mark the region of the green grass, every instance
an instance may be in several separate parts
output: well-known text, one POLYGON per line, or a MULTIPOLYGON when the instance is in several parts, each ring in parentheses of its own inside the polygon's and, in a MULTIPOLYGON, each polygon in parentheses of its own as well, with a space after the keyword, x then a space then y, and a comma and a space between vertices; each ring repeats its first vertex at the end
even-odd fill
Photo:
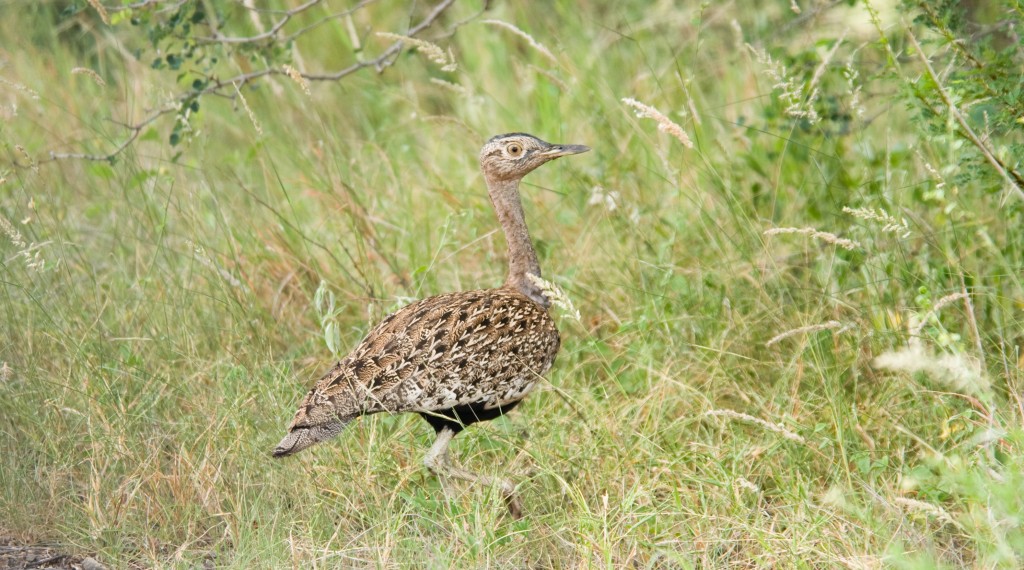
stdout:
MULTIPOLYGON (((258 136, 244 108, 218 98, 203 99, 189 142, 167 145, 172 119, 158 122, 113 163, 67 160, 26 167, 51 151, 106 152, 126 135, 111 119, 137 119, 177 88, 172 77, 123 55, 147 46, 138 28, 102 26, 91 10, 61 21, 53 5, 0 7, 0 139, 5 155, 0 213, 22 236, 0 233, 0 531, 25 543, 49 542, 116 567, 194 567, 209 559, 218 567, 759 567, 1015 567, 1024 559, 1024 434, 1020 393, 1024 389, 1021 201, 961 164, 970 147, 924 127, 900 98, 919 72, 910 62, 886 71, 875 26, 853 24, 821 84, 823 105, 835 105, 837 116, 811 126, 788 118, 762 62, 737 40, 733 19, 749 41, 807 80, 847 22, 868 22, 864 6, 835 8, 822 23, 797 24, 788 4, 592 2, 547 4, 501 3, 485 16, 514 23, 556 54, 557 65, 504 28, 475 22, 438 43, 451 46, 460 69, 450 74, 411 51, 380 75, 367 70, 337 83, 314 84, 311 98, 285 76, 244 91, 264 135, 258 136), (470 469, 507 473, 519 482, 527 517, 513 522, 495 490, 453 484, 449 496, 420 464, 433 432, 417 416, 364 417, 334 441, 282 462, 269 457, 306 388, 332 363, 313 298, 322 280, 334 294, 343 353, 386 313, 416 297, 501 283, 505 251, 476 166, 477 149, 490 135, 524 130, 551 141, 588 144, 594 151, 544 167, 525 180, 525 207, 547 277, 566 289, 583 319, 560 318, 564 347, 545 387, 504 419, 473 427, 454 441, 452 455, 470 469), (875 356, 907 346, 914 320, 922 318, 921 344, 938 354, 982 359, 982 380, 955 384, 933 374, 888 372, 871 366, 875 356), (697 146, 690 150, 620 102, 628 96, 658 108, 684 127, 697 146), (880 208, 909 222, 907 237, 842 212, 843 206, 880 208), (763 236, 772 227, 813 227, 861 242, 852 252, 802 235, 763 236), (841 70, 848 60, 859 69, 865 118, 856 120, 841 70), (797 334, 765 347, 779 333, 835 320, 845 328, 797 334), (936 301, 967 284, 972 296, 929 314, 936 301), (616 209, 590 203, 595 186, 618 193, 616 209), (69 70, 82 66, 102 73, 105 88, 69 70), (706 414, 729 409, 777 426, 706 414), (431 82, 432 77, 463 85, 469 96, 431 82), (46 269, 28 266, 36 251, 46 269)), ((323 27, 301 54, 310 69, 335 69, 353 61, 341 24, 323 27)), ((359 29, 402 30, 410 5, 394 0, 358 13, 359 29)), ((883 10, 882 26, 899 46, 899 14, 883 10)), ((444 24, 472 15, 479 3, 457 4, 444 24)), ((387 45, 369 35, 365 48, 371 54, 387 45)))

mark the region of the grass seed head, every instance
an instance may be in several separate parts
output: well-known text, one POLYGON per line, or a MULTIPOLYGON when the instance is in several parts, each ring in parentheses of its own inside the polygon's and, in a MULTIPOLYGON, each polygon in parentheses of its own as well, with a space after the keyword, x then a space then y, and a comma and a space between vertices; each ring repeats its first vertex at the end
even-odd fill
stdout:
POLYGON ((296 84, 298 84, 303 91, 307 96, 311 96, 311 92, 309 84, 305 77, 296 69, 290 65, 284 63, 283 70, 296 84))
POLYGON ((84 75, 88 77, 93 80, 96 84, 102 87, 106 87, 106 84, 102 77, 95 71, 91 69, 83 67, 76 67, 71 70, 72 75, 84 75))
POLYGON ((190 240, 186 241, 194 254, 195 259, 203 265, 215 273, 229 285, 234 288, 238 289, 247 290, 246 286, 241 282, 231 273, 222 267, 208 255, 204 247, 190 240))
POLYGON ((545 57, 557 65, 558 61, 552 52, 542 44, 536 40, 531 36, 513 24, 501 20, 491 19, 486 20, 482 20, 481 23, 501 27, 511 32, 527 41, 529 45, 540 53, 545 57))
POLYGON ((876 209, 866 208, 857 208, 843 207, 843 212, 860 219, 879 222, 883 224, 882 231, 900 234, 901 238, 908 238, 911 234, 908 222, 905 218, 896 218, 880 208, 876 209))
POLYGON ((443 79, 431 77, 430 82, 459 95, 464 97, 471 98, 472 96, 472 92, 464 86, 460 84, 447 81, 443 79))
POLYGON ((621 200, 621 196, 619 192, 614 190, 608 191, 598 185, 591 188, 591 195, 588 201, 588 205, 602 205, 609 212, 614 212, 618 207, 621 200))
POLYGON ((109 15, 104 5, 98 0, 87 0, 100 17, 103 23, 107 25, 111 23, 109 15))
POLYGON ((777 335, 765 343, 765 347, 769 347, 783 340, 792 336, 811 333, 826 330, 831 330, 835 329, 846 330, 839 321, 832 320, 825 323, 800 327, 783 332, 777 335))
POLYGON ((882 353, 873 360, 872 364, 875 368, 908 374, 923 373, 939 384, 958 392, 978 396, 987 396, 991 391, 991 385, 982 370, 980 362, 969 356, 958 352, 937 354, 928 348, 918 339, 912 339, 907 347, 882 353))
POLYGON ((744 489, 756 494, 760 494, 761 490, 757 485, 743 477, 739 477, 733 481, 736 488, 740 489, 744 489))
POLYGON ((234 84, 236 93, 242 105, 246 111, 252 124, 259 135, 263 136, 263 130, 261 125, 257 119, 255 114, 249 105, 245 97, 240 90, 238 84, 234 84))
POLYGON ((457 67, 453 54, 450 49, 446 52, 439 46, 431 42, 420 39, 387 32, 377 32, 376 35, 384 39, 388 39, 393 41, 407 43, 412 46, 431 61, 441 66, 441 70, 447 72, 452 72, 456 71, 457 67))
POLYGON ((694 148, 693 143, 681 126, 671 120, 665 115, 656 109, 637 100, 632 98, 623 98, 621 101, 628 106, 633 107, 638 118, 648 118, 658 122, 658 129, 671 135, 678 139, 686 148, 694 148))
POLYGON ((6 217, 0 215, 0 229, 7 237, 13 246, 19 250, 18 255, 23 258, 26 268, 31 271, 40 272, 45 269, 46 263, 40 252, 44 244, 27 243, 22 235, 6 217))
POLYGON ((763 236, 772 236, 786 234, 797 234, 806 235, 814 239, 822 241, 849 250, 859 249, 862 247, 860 243, 856 241, 840 237, 830 232, 824 232, 811 227, 800 228, 786 227, 781 228, 772 228, 763 232, 763 236))
POLYGON ((720 409, 707 411, 704 416, 721 417, 758 425, 789 440, 803 444, 807 441, 801 436, 789 430, 779 423, 772 423, 762 419, 746 414, 726 409, 720 409))
POLYGON ((527 278, 536 286, 540 288, 545 297, 553 304, 561 309, 577 321, 581 321, 581 315, 565 292, 555 284, 538 276, 528 273, 527 278))
POLYGON ((39 169, 38 165, 28 152, 22 145, 16 144, 15 149, 24 157, 32 171, 35 173, 39 173, 39 169))
POLYGON ((34 100, 39 100, 40 98, 39 94, 32 89, 20 83, 14 82, 0 77, 0 84, 5 85, 22 93, 34 100))
POLYGON ((914 499, 903 497, 897 497, 892 500, 908 510, 918 512, 938 519, 944 523, 950 524, 957 527, 960 527, 959 523, 945 510, 939 506, 934 504, 914 499))

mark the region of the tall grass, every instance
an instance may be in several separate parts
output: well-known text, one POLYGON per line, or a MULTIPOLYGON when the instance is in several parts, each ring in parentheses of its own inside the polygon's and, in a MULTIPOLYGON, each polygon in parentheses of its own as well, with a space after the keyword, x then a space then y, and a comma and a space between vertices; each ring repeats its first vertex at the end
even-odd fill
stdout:
MULTIPOLYGON (((885 67, 900 15, 883 9, 874 27, 865 6, 840 6, 807 20, 813 5, 712 3, 591 2, 499 5, 449 38, 431 38, 458 67, 444 69, 412 51, 387 70, 308 86, 283 75, 241 91, 245 102, 205 101, 179 146, 166 144, 170 123, 154 123, 115 162, 45 161, 49 151, 108 152, 127 135, 115 122, 140 117, 174 90, 173 79, 132 59, 139 30, 103 26, 91 11, 62 21, 53 3, 0 11, 0 136, 6 156, 0 193, 0 531, 24 543, 49 542, 118 567, 629 567, 1011 567, 1021 563, 1022 365, 1021 204, 962 168, 963 143, 923 127, 896 97, 915 79, 912 67, 885 67), (561 318, 564 349, 546 384, 507 418, 465 431, 451 447, 459 463, 519 480, 528 516, 513 522, 494 489, 440 484, 420 466, 432 432, 413 416, 363 418, 333 442, 282 463, 268 457, 305 389, 334 360, 323 337, 330 322, 344 353, 383 315, 416 297, 501 283, 505 249, 475 165, 479 146, 488 136, 510 130, 594 148, 584 158, 550 164, 525 180, 526 211, 548 279, 570 297, 582 318, 561 318), (637 117, 626 99, 655 111, 684 135, 637 117), (959 358, 975 375, 933 372, 942 357, 959 358), (878 368, 876 358, 914 348, 909 363, 878 368), (327 319, 316 292, 335 297, 327 319), (827 234, 859 245, 842 249, 827 234), (810 235, 773 235, 790 227, 810 235)), ((397 34, 407 22, 408 4, 378 4, 356 25, 397 34)), ((300 53, 306 66, 336 67, 348 51, 325 49, 300 53)), ((340 22, 316 31, 319 46, 351 45, 340 22)), ((479 6, 459 4, 450 19, 470 16, 479 6)))

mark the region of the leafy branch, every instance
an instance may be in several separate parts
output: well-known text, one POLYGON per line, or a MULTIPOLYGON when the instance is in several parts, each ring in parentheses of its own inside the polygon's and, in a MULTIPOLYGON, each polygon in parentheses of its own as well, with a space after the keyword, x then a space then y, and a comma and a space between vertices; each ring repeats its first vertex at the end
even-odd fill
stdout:
POLYGON ((1024 198, 1024 176, 1012 168, 1004 164, 975 132, 960 111, 943 85, 912 31, 907 26, 906 33, 935 88, 940 97, 959 126, 963 135, 978 149, 989 163, 999 174, 1018 197, 1024 198))
MULTIPOLYGON (((376 0, 363 0, 344 10, 327 15, 284 36, 284 28, 299 15, 321 4, 323 0, 311 0, 288 10, 271 12, 242 5, 252 13, 275 13, 278 17, 268 29, 252 36, 234 36, 222 34, 217 23, 217 15, 207 16, 201 5, 189 4, 180 0, 161 6, 160 0, 146 0, 134 4, 107 8, 111 12, 132 11, 132 24, 138 24, 155 15, 173 13, 166 23, 153 24, 148 30, 154 47, 167 38, 183 40, 184 45, 181 55, 172 53, 153 61, 153 68, 166 68, 176 71, 181 67, 183 61, 205 46, 212 46, 259 55, 264 55, 263 60, 272 62, 262 68, 225 78, 193 72, 199 75, 187 90, 179 93, 138 121, 129 123, 119 123, 127 132, 127 137, 105 154, 50 152, 48 158, 40 162, 74 159, 93 161, 112 161, 136 141, 144 129, 162 117, 188 109, 198 112, 200 99, 207 96, 217 96, 233 101, 237 99, 239 90, 248 84, 270 76, 283 75, 310 81, 334 82, 370 67, 379 74, 395 63, 404 46, 404 41, 395 41, 373 58, 358 61, 346 67, 332 71, 314 73, 298 70, 284 62, 276 63, 280 49, 328 22, 349 16, 376 0), (204 36, 193 34, 193 28, 201 24, 208 26, 212 32, 204 36)), ((442 0, 402 35, 412 39, 434 25, 456 0, 442 0)), ((452 34, 456 28, 487 10, 490 2, 484 2, 482 9, 469 18, 455 23, 447 33, 452 34)), ((177 128, 171 136, 171 144, 177 144, 178 136, 177 128)), ((216 63, 217 58, 210 58, 209 67, 216 63)))

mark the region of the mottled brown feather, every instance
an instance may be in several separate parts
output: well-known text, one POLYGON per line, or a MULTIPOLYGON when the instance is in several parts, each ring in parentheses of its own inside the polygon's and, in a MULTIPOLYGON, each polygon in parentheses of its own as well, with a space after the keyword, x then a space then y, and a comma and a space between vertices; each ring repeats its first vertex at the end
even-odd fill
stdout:
POLYGON ((559 334, 547 310, 518 291, 503 287, 495 289, 460 292, 434 296, 411 304, 390 315, 377 325, 351 353, 323 376, 304 398, 289 429, 314 425, 336 418, 347 421, 357 416, 382 412, 409 412, 440 411, 467 404, 484 404, 486 408, 506 406, 523 398, 551 366, 560 345, 559 334))

